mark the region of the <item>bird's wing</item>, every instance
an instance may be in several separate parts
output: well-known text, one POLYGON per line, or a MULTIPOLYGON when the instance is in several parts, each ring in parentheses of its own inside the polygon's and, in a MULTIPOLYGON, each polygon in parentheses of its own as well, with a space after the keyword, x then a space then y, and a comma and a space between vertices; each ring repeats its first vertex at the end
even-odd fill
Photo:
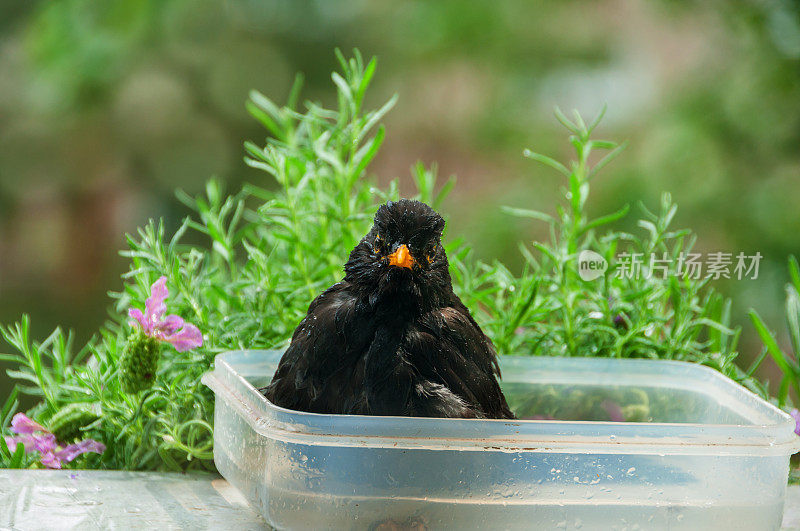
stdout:
POLYGON ((481 330, 461 301, 455 298, 450 306, 426 313, 408 333, 406 347, 413 359, 413 363, 422 376, 445 386, 469 404, 474 404, 488 418, 514 418, 508 406, 497 379, 500 373, 494 348, 490 340, 481 330))
POLYGON ((364 342, 358 327, 354 327, 356 300, 348 290, 348 282, 339 282, 317 297, 310 305, 306 316, 295 330, 289 347, 281 359, 272 381, 264 391, 265 396, 276 405, 291 409, 321 413, 336 412, 347 406, 352 407, 353 393, 346 393, 347 388, 354 390, 358 382, 353 381, 353 373, 341 370, 354 365, 346 358, 364 342))

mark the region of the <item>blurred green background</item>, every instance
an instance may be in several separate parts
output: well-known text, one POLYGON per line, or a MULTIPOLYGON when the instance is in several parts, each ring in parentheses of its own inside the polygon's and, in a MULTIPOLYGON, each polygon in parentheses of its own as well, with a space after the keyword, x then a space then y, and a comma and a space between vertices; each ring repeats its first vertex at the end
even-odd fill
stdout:
POLYGON ((629 148, 594 185, 590 211, 602 215, 628 202, 656 207, 661 191, 671 191, 679 207, 675 226, 694 228, 702 250, 765 255, 758 280, 719 282, 716 286, 734 298, 734 319, 745 327, 741 349, 747 359, 761 348, 744 314, 752 305, 775 327, 783 327, 781 316, 787 254, 800 252, 800 1, 572 1, 539 3, 518 1, 296 1, 110 0, 0 1, 0 322, 7 323, 28 312, 41 338, 57 325, 76 330, 78 343, 85 341, 106 317, 106 290, 118 287, 127 263, 115 253, 125 245, 124 236, 151 217, 164 217, 173 228, 187 212, 172 196, 176 186, 194 194, 214 175, 236 190, 245 180, 264 182, 266 176, 242 164, 242 141, 263 141, 264 131, 245 113, 244 102, 251 87, 282 101, 297 70, 306 74, 306 97, 329 102, 335 94, 330 81, 335 46, 380 57, 372 100, 377 105, 397 91, 401 99, 386 121, 388 138, 373 169, 383 181, 400 176, 402 190, 411 191, 408 168, 417 160, 437 162, 441 175, 457 174, 458 184, 445 207, 451 235, 464 235, 482 258, 517 262, 517 239, 546 238, 543 227, 509 218, 498 207, 505 204, 553 212, 561 177, 521 157, 525 147, 562 158, 570 154, 565 134, 552 115, 554 104, 593 116, 605 102, 609 107, 599 135, 629 142, 629 148))

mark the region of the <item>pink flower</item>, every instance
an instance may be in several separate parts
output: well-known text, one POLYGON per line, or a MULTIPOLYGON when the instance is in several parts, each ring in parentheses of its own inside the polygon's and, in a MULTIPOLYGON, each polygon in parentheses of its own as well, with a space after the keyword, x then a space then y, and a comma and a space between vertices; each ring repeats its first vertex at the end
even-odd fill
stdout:
POLYGON ((519 420, 558 420, 553 417, 554 416, 548 415, 532 415, 534 416, 523 417, 519 420))
POLYGON ((19 443, 22 443, 26 452, 36 451, 43 454, 51 451, 58 445, 54 435, 48 432, 25 434, 15 437, 7 436, 5 439, 8 447, 13 451, 19 443))
POLYGON ((625 422, 625 417, 620 406, 615 402, 611 400, 605 400, 600 404, 605 410, 609 417, 609 420, 613 422, 625 422))
POLYGON ((91 439, 87 439, 68 445, 60 449, 43 454, 40 462, 49 468, 60 469, 63 462, 70 462, 80 455, 84 453, 94 452, 100 454, 106 450, 105 445, 91 439))
POLYGON ((799 409, 793 409, 790 413, 790 414, 794 419, 796 424, 794 432, 798 435, 800 435, 800 411, 797 410, 799 409))
POLYGON ((129 310, 129 316, 136 321, 146 335, 155 339, 172 344, 179 353, 202 346, 203 338, 199 329, 192 324, 186 322, 180 317, 176 315, 169 315, 165 317, 166 309, 165 301, 169 294, 166 284, 167 277, 161 276, 151 287, 151 294, 146 301, 144 314, 138 309, 134 308, 129 310))
POLYGON ((11 430, 19 436, 5 438, 6 443, 10 450, 14 451, 18 444, 22 443, 26 453, 37 451, 40 455, 40 462, 48 468, 60 469, 63 462, 70 462, 80 455, 85 453, 92 452, 100 454, 104 452, 106 448, 103 444, 91 439, 87 439, 73 444, 65 445, 59 443, 54 435, 39 424, 32 420, 22 413, 17 413, 12 419, 11 430))
POLYGON ((37 432, 42 432, 47 431, 46 429, 22 413, 16 413, 12 419, 11 424, 11 429, 14 433, 21 434, 31 434, 37 432))

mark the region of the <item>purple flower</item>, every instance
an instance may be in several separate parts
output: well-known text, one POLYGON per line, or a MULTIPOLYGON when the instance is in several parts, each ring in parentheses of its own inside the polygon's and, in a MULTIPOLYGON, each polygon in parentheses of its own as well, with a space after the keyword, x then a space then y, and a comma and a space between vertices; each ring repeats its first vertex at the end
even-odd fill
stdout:
POLYGON ((103 444, 91 439, 87 439, 73 444, 65 445, 59 443, 54 435, 39 424, 32 420, 22 413, 16 413, 11 422, 11 430, 18 435, 14 437, 4 437, 7 445, 13 452, 19 443, 23 444, 26 453, 33 451, 40 453, 40 462, 48 468, 60 469, 63 462, 70 462, 80 455, 85 453, 92 452, 100 454, 104 452, 106 448, 103 444))
POLYGON ((49 452, 56 448, 57 444, 55 436, 48 432, 43 432, 39 433, 25 434, 15 437, 5 437, 7 446, 13 451, 19 443, 22 443, 26 452, 36 451, 42 454, 49 452))
POLYGON ((169 294, 166 284, 167 277, 161 276, 151 287, 151 294, 146 301, 144 314, 138 309, 134 308, 129 310, 129 316, 138 323, 145 335, 164 342, 172 344, 179 353, 202 346, 203 338, 199 329, 192 324, 186 322, 180 317, 176 315, 169 315, 165 317, 166 309, 165 301, 169 294))
POLYGON ((609 417, 609 420, 613 422, 626 422, 625 417, 620 406, 615 401, 609 400, 605 400, 600 404, 605 410, 609 417))
POLYGON ((60 469, 62 462, 70 462, 80 455, 86 453, 92 452, 100 454, 104 452, 106 448, 103 444, 91 439, 87 439, 68 445, 60 449, 42 455, 41 460, 42 464, 50 468, 60 469))
POLYGON ((549 415, 535 415, 531 416, 523 417, 519 420, 556 420, 553 416, 549 415))
POLYGON ((14 433, 21 434, 31 434, 37 432, 42 432, 47 431, 46 429, 22 413, 16 413, 12 419, 11 424, 11 429, 14 433))
POLYGON ((800 435, 800 411, 797 410, 799 409, 793 409, 790 413, 790 414, 794 419, 796 424, 794 432, 798 435, 800 435))

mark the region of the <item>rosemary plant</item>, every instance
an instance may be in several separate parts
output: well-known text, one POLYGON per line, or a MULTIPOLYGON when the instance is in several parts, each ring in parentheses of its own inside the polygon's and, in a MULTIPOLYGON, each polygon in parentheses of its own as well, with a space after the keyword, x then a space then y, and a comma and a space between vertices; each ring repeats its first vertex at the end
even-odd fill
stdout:
POLYGON ((750 319, 763 342, 764 346, 756 362, 760 363, 768 355, 772 358, 782 374, 777 397, 778 406, 782 408, 792 407, 793 402, 792 393, 796 400, 800 395, 800 267, 796 258, 792 256, 789 260, 790 281, 786 286, 785 317, 790 340, 791 350, 788 354, 783 352, 775 336, 769 329, 757 312, 752 308, 749 313, 750 319))
POLYGON ((507 354, 668 359, 696 362, 715 368, 765 397, 767 388, 751 376, 757 365, 744 372, 734 363, 740 330, 730 326, 730 302, 710 287, 707 279, 696 280, 681 270, 681 258, 692 250, 696 237, 688 230, 673 230, 671 225, 677 210, 668 193, 663 195, 659 209, 655 214, 642 205, 642 217, 637 221, 638 235, 611 228, 630 212, 627 205, 612 213, 595 218, 589 217, 586 207, 591 187, 597 174, 624 149, 624 145, 592 139, 592 134, 602 117, 602 112, 588 126, 576 111, 572 121, 557 109, 556 116, 568 131, 576 153, 573 161, 564 164, 542 154, 526 151, 525 156, 558 171, 567 182, 563 190, 564 201, 557 205, 553 214, 514 208, 503 209, 510 215, 532 219, 547 224, 551 238, 545 242, 519 243, 525 263, 522 272, 516 276, 499 262, 472 264, 465 250, 454 263, 461 296, 479 311, 480 319, 500 351, 507 354), (579 276, 578 263, 581 251, 594 251, 610 265, 598 279, 585 280, 579 276), (637 274, 621 274, 618 256, 661 256, 660 271, 651 270, 646 260, 637 274), (599 150, 605 153, 595 164, 591 163, 591 155, 599 150))
MULTIPOLYGON (((367 169, 386 136, 380 119, 393 107, 395 97, 376 109, 364 109, 364 96, 375 72, 376 60, 365 62, 357 51, 351 59, 337 52, 342 72, 331 75, 339 99, 332 110, 310 101, 300 106, 302 78, 298 77, 284 107, 254 91, 246 107, 265 128, 269 136, 264 143, 245 143, 247 165, 263 170, 272 183, 252 183, 229 195, 217 181, 210 181, 203 196, 192 197, 178 190, 177 198, 193 211, 173 234, 154 220, 128 237, 130 266, 121 291, 112 294, 111 318, 87 345, 76 349, 70 334, 58 329, 42 342, 30 338, 28 317, 0 329, 0 334, 15 353, 1 356, 15 366, 9 373, 18 383, 0 412, 2 435, 6 435, 20 392, 40 399, 27 414, 46 427, 53 417, 78 402, 100 413, 95 421, 70 428, 107 445, 103 454, 87 454, 64 466, 138 470, 186 470, 212 467, 213 395, 199 380, 211 366, 215 355, 228 349, 276 347, 285 344, 315 294, 341 277, 346 256, 368 228, 378 204, 398 197, 397 182, 379 190, 367 169), (120 360, 132 328, 125 314, 130 307, 142 307, 153 281, 165 275, 170 295, 166 309, 201 328, 203 346, 181 354, 167 347, 161 354, 153 384, 140 392, 126 392, 120 382, 120 360), (206 243, 190 246, 185 238, 191 230, 206 243)), ((591 220, 585 210, 593 177, 622 150, 621 146, 590 137, 600 117, 587 126, 577 113, 572 121, 558 112, 577 154, 569 166, 530 151, 526 155, 555 169, 566 177, 565 199, 553 214, 506 208, 508 214, 540 220, 549 225, 550 241, 519 244, 526 263, 518 274, 498 262, 477 261, 465 241, 448 242, 455 288, 503 354, 636 357, 687 360, 712 366, 764 395, 764 387, 734 364, 738 331, 729 328, 730 304, 701 281, 686 279, 673 268, 665 278, 644 275, 630 279, 615 276, 614 255, 621 252, 665 252, 674 257, 691 248, 695 238, 688 232, 669 229, 677 207, 665 195, 658 213, 643 212, 640 236, 607 228, 628 214, 628 208, 591 220), (579 277, 575 257, 585 248, 597 252, 613 265, 601 278, 587 282, 579 277), (593 165, 592 152, 609 152, 593 165)), ((438 187, 435 171, 418 164, 411 171, 420 199, 438 208, 454 182, 438 187)), ((42 466, 21 447, 10 449, 0 437, 0 467, 42 466)))

